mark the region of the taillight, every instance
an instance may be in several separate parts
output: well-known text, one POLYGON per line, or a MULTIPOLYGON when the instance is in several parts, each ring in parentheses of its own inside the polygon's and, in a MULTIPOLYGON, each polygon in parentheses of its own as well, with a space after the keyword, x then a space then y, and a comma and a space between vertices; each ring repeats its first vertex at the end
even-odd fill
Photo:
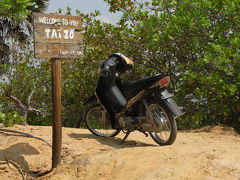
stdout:
POLYGON ((170 81, 170 76, 165 76, 167 77, 162 78, 159 83, 160 87, 163 87, 168 85, 170 81))

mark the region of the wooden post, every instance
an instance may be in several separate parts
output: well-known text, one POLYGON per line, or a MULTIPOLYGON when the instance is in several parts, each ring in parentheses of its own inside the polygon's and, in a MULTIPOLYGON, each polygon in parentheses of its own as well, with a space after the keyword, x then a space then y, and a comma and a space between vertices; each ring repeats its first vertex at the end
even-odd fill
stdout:
POLYGON ((61 105, 61 64, 60 59, 67 58, 78 58, 83 56, 82 43, 82 18, 78 16, 68 16, 57 14, 49 14, 33 13, 34 26, 34 52, 35 58, 51 58, 52 64, 52 102, 53 100, 52 114, 52 168, 56 168, 61 162, 62 135, 62 128, 61 105))
POLYGON ((52 121, 52 168, 56 168, 61 162, 61 157, 62 137, 62 125, 61 106, 61 63, 60 59, 58 59, 54 58, 56 59, 51 59, 52 63, 52 95, 53 105, 52 112, 53 110, 52 116, 53 114, 52 121))

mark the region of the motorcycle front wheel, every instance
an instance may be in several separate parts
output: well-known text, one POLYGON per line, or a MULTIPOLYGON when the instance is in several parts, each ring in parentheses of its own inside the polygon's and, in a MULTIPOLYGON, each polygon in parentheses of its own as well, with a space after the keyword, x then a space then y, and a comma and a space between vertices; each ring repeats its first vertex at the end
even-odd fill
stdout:
POLYGON ((102 108, 99 104, 95 104, 88 109, 85 115, 85 122, 87 127, 94 135, 104 137, 113 137, 120 133, 120 130, 118 130, 112 129, 109 115, 106 111, 106 110, 102 108))
POLYGON ((160 124, 160 132, 149 132, 153 140, 158 144, 162 146, 167 145, 171 145, 175 141, 177 133, 177 127, 175 119, 172 113, 164 103, 157 101, 152 101, 149 103, 149 107, 153 117, 153 119, 159 126, 160 124))

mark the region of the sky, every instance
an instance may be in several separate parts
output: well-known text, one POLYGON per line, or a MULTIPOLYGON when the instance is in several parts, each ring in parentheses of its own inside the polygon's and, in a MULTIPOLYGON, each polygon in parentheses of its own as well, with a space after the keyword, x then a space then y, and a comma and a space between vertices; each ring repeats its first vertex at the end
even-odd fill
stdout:
POLYGON ((108 10, 109 8, 107 3, 102 0, 49 0, 49 5, 47 10, 45 13, 57 13, 59 8, 64 9, 66 9, 67 6, 73 10, 72 12, 75 12, 76 8, 77 9, 81 11, 79 12, 86 13, 94 12, 94 10, 98 10, 100 11, 102 15, 98 17, 102 20, 109 23, 117 23, 120 18, 120 13, 116 14, 110 13, 108 10))

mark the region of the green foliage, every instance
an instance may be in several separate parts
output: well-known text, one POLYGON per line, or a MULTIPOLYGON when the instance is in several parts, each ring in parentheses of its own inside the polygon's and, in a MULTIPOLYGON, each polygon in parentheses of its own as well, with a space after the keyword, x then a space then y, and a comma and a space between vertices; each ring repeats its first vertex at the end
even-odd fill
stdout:
POLYGON ((6 117, 6 115, 4 113, 0 112, 0 122, 1 122, 5 121, 6 117))
POLYGON ((31 11, 26 8, 33 5, 33 2, 30 0, 1 0, 0 3, 0 16, 7 16, 11 18, 15 18, 18 21, 20 21, 20 18, 26 18, 29 14, 30 16, 31 11))
MULTIPOLYGON (((43 126, 51 126, 52 124, 52 117, 50 113, 49 114, 44 116, 39 114, 40 113, 37 113, 32 111, 28 113, 28 118, 27 120, 28 124, 32 125, 43 126)), ((51 108, 52 107, 49 107, 49 111, 51 108)))
POLYGON ((120 20, 116 25, 105 23, 98 19, 99 11, 85 15, 78 11, 77 14, 83 17, 84 36, 84 57, 77 61, 67 62, 69 63, 64 70, 63 108, 66 122, 73 122, 73 119, 77 119, 77 112, 84 112, 84 108, 81 104, 86 97, 93 93, 97 79, 97 70, 102 61, 114 52, 120 52, 127 55, 134 60, 135 64, 133 72, 130 76, 131 79, 137 79, 142 76, 150 75, 156 73, 166 72, 170 75, 172 80, 171 89, 175 91, 178 104, 186 108, 186 115, 178 120, 179 128, 197 128, 205 125, 209 125, 221 123, 231 125, 239 129, 240 104, 239 103, 240 93, 238 69, 239 69, 239 3, 237 0, 229 1, 195 1, 168 1, 154 0, 140 3, 135 0, 122 1, 110 0, 105 0, 110 6, 110 12, 122 12, 122 16, 120 20))
POLYGON ((49 84, 50 79, 49 70, 49 63, 45 61, 33 59, 33 52, 31 38, 32 26, 26 19, 31 20, 30 16, 32 12, 42 12, 47 9, 48 0, 0 0, 0 27, 4 33, 0 34, 1 37, 0 48, 0 101, 2 104, 1 111, 5 114, 6 118, 4 122, 8 126, 14 123, 20 123, 18 116, 23 118, 24 122, 29 118, 28 113, 34 111, 40 113, 37 115, 42 115, 48 113, 49 101, 49 88, 52 88, 49 84), (16 115, 17 111, 20 115, 16 115))
MULTIPOLYGON (((128 0, 124 1, 112 0, 105 0, 109 5, 109 10, 114 13, 122 11, 122 16, 117 24, 109 24, 98 19, 99 11, 88 14, 82 14, 79 10, 75 12, 83 18, 83 43, 84 57, 77 60, 62 60, 62 99, 63 125, 68 126, 74 126, 79 117, 84 115, 85 108, 82 104, 87 97, 93 94, 98 76, 97 70, 102 61, 108 57, 111 53, 120 52, 132 58, 135 64, 132 74, 127 78, 135 79, 156 73, 167 72, 171 77, 172 83, 170 87, 171 91, 175 91, 177 104, 186 108, 186 114, 181 118, 177 119, 179 128, 197 128, 202 126, 222 123, 230 125, 240 130, 240 78, 239 74, 240 64, 239 48, 240 44, 240 2, 236 0, 210 1, 187 0, 183 1, 168 1, 156 0, 139 2, 138 0, 128 0)), ((31 65, 29 61, 22 61, 18 55, 18 62, 16 68, 17 70, 11 81, 12 87, 5 83, 2 87, 8 89, 26 104, 34 82, 31 78, 36 77, 36 95, 33 99, 31 106, 35 106, 48 112, 51 108, 50 98, 51 94, 49 83, 44 84, 42 90, 39 85, 51 76, 43 72, 50 72, 49 62, 44 62, 41 66, 35 67, 31 65), (29 80, 29 84, 25 90, 22 85, 29 80)), ((36 112, 30 112, 28 119, 32 124, 51 124, 49 114, 40 117, 36 112)), ((3 104, 9 103, 12 110, 14 110, 13 102, 9 102, 6 97, 1 96, 3 104)), ((3 69, 8 72, 10 66, 2 65, 3 69)), ((71 14, 69 7, 66 14, 71 14)))
POLYGON ((182 118, 178 120, 181 128, 196 128, 205 125, 222 123, 230 125, 240 129, 239 122, 239 103, 240 93, 238 69, 239 69, 239 34, 240 30, 239 15, 240 6, 239 1, 235 0, 231 1, 174 1, 166 1, 156 0, 140 3, 135 0, 122 1, 110 0, 105 0, 110 6, 110 11, 115 12, 119 11, 123 13, 121 20, 115 25, 105 23, 98 20, 93 16, 88 18, 86 22, 86 32, 84 37, 88 48, 87 54, 93 58, 114 52, 121 52, 133 58, 136 65, 134 68, 142 76, 150 73, 159 72, 166 72, 171 76, 172 82, 172 89, 176 91, 177 100, 180 105, 186 107, 187 111, 186 115, 182 118))
MULTIPOLYGON (((200 6, 194 7, 196 12, 197 8, 208 7, 199 12, 201 12, 201 16, 191 17, 192 21, 196 22, 196 25, 190 28, 195 28, 193 33, 193 35, 197 33, 198 39, 195 43, 194 47, 201 49, 201 53, 197 54, 194 49, 191 53, 196 53, 197 56, 196 60, 190 62, 186 66, 179 83, 179 99, 184 91, 185 95, 185 99, 183 101, 188 111, 187 115, 183 121, 187 121, 193 123, 184 127, 195 127, 196 122, 200 121, 197 127, 210 124, 227 124, 233 126, 239 130, 240 126, 237 120, 240 115, 239 106, 240 91, 238 70, 240 66, 239 51, 240 46, 239 39, 240 26, 239 25, 239 1, 222 1, 221 6, 214 2, 205 2, 200 6)), ((190 8, 187 12, 193 12, 190 8)))
POLYGON ((49 114, 51 104, 49 103, 51 98, 51 86, 50 79, 51 81, 50 72, 50 65, 48 61, 36 60, 33 59, 33 52, 28 42, 15 42, 11 48, 11 57, 10 64, 0 64, 0 68, 3 72, 4 76, 0 76, 0 100, 3 105, 1 108, 4 113, 16 111, 27 120, 26 117, 30 118, 27 113, 34 111, 39 113, 38 115, 44 116, 45 114, 49 114), (22 45, 24 45, 22 49, 22 45))
POLYGON ((5 114, 1 112, 0 113, 0 123, 3 123, 4 126, 7 127, 13 126, 15 124, 22 124, 24 122, 23 117, 16 112, 17 111, 11 111, 13 112, 9 112, 5 114))
POLYGON ((31 6, 27 7, 27 9, 28 9, 32 12, 36 12, 41 13, 45 12, 47 9, 49 4, 49 0, 31 0, 32 4, 31 6))
MULTIPOLYGON (((12 40, 22 42, 26 41, 31 36, 32 32, 32 26, 30 23, 32 19, 31 14, 33 12, 44 12, 46 9, 48 4, 48 0, 1 0, 0 3, 0 28, 2 32, 1 34, 0 32, 0 63, 9 63, 5 61, 11 53, 11 45, 12 40)), ((0 68, 0 74, 2 73, 0 68)))
POLYGON ((31 15, 31 12, 44 12, 47 8, 48 4, 48 0, 1 0, 0 3, 0 16, 6 16, 10 18, 12 18, 19 22, 24 18, 26 18, 31 15))
POLYGON ((89 96, 93 94, 94 93, 97 76, 98 65, 95 61, 96 64, 85 56, 83 59, 75 60, 63 60, 62 63, 62 106, 63 120, 63 124, 66 126, 76 126, 76 124, 80 116, 84 114, 86 109, 83 105, 84 100, 89 96))

